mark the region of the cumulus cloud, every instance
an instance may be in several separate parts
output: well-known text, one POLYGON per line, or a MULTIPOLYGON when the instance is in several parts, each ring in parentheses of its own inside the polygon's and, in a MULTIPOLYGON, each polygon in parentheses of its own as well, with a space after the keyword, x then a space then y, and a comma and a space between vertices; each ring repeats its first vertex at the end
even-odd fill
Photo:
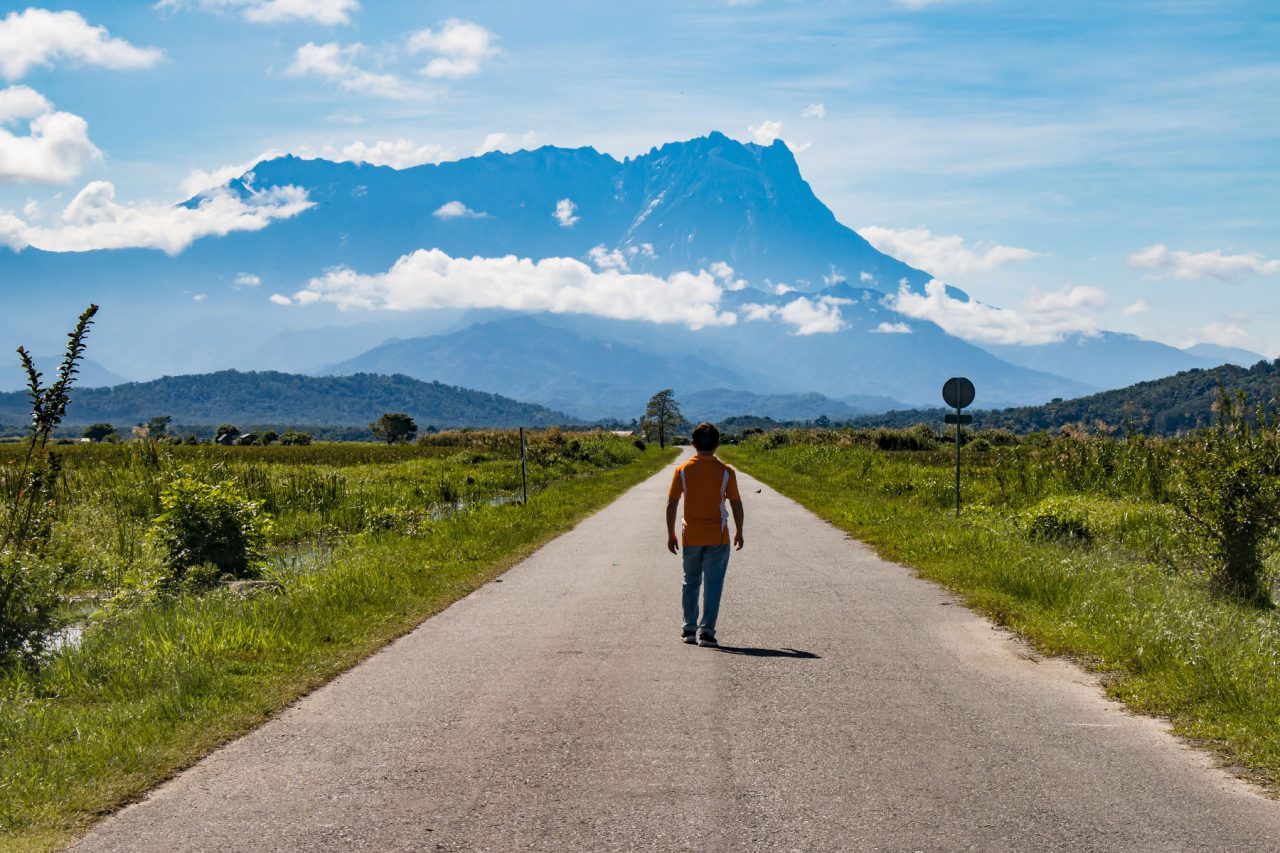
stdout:
POLYGON ((769 320, 777 311, 777 306, 757 303, 747 303, 742 306, 743 317, 748 322, 769 320))
POLYGON ((1201 279, 1210 277, 1225 281, 1235 281, 1251 275, 1269 275, 1280 273, 1280 259, 1267 259, 1256 253, 1228 255, 1219 250, 1197 253, 1179 250, 1173 251, 1163 244, 1155 244, 1135 253, 1128 258, 1129 265, 1135 268, 1152 269, 1158 273, 1184 279, 1201 279))
POLYGON ((826 109, 823 103, 810 103, 801 112, 802 117, 823 119, 826 114, 826 109))
POLYGON ((857 231, 877 249, 936 276, 949 277, 975 272, 989 272, 1006 263, 1026 260, 1037 257, 1039 253, 1026 249, 1000 245, 977 244, 969 245, 960 235, 936 235, 926 228, 893 229, 876 226, 867 226, 857 231))
POLYGON ((912 329, 907 323, 901 322, 892 323, 886 321, 881 323, 871 331, 874 333, 889 334, 912 334, 912 329))
POLYGON ((972 300, 966 302, 950 297, 944 283, 934 278, 926 285, 924 294, 913 292, 904 282, 898 294, 887 299, 889 306, 903 315, 934 322, 948 333, 966 340, 997 344, 1043 344, 1055 342, 1072 333, 1096 334, 1098 325, 1092 313, 1106 305, 1107 299, 1105 292, 1093 287, 1077 286, 1050 293, 1033 292, 1017 310, 997 308, 972 300))
POLYGON ((782 126, 782 122, 770 120, 762 121, 760 126, 749 125, 748 132, 753 142, 757 144, 766 146, 770 145, 781 136, 782 126))
POLYGON ((340 159, 355 162, 364 162, 401 169, 428 163, 437 163, 449 158, 452 153, 443 146, 431 144, 419 145, 407 139, 402 138, 394 140, 380 140, 370 145, 359 140, 343 147, 340 152, 340 159))
POLYGON ((261 285, 261 278, 253 273, 241 272, 236 275, 234 279, 234 285, 237 287, 257 287, 261 285))
POLYGON ((1126 316, 1134 316, 1146 313, 1151 310, 1151 305, 1144 300, 1139 299, 1124 308, 1122 313, 1126 316))
POLYGON ((285 295, 276 293, 269 296, 269 301, 278 305, 285 305, 285 306, 293 304, 292 299, 285 295))
POLYGON ((163 58, 163 52, 155 48, 139 48, 122 39, 110 37, 105 27, 91 25, 75 11, 54 12, 35 8, 28 8, 21 12, 13 11, 0 22, 0 73, 10 81, 23 77, 34 66, 49 66, 61 59, 113 69, 130 69, 151 67, 163 58))
POLYGON ((574 226, 581 218, 574 214, 578 206, 570 199, 566 198, 558 201, 552 215, 559 223, 561 227, 570 228, 574 226))
POLYGON ((30 181, 46 183, 65 183, 70 181, 90 163, 101 158, 101 153, 89 139, 87 122, 80 116, 55 110, 49 101, 33 89, 19 85, 0 90, 0 181, 30 181), (26 133, 16 133, 9 128, 26 122, 26 133))
POLYGON ((410 53, 425 53, 433 55, 421 72, 427 77, 453 79, 470 76, 480 72, 483 61, 497 53, 494 34, 478 24, 450 17, 436 29, 424 29, 411 34, 406 43, 410 53))
POLYGON ((161 0, 155 7, 175 9, 183 6, 192 5, 216 11, 229 10, 239 10, 245 20, 256 23, 273 23, 295 21, 304 21, 327 25, 348 24, 352 14, 360 9, 359 0, 161 0))
POLYGON ((589 250, 588 257, 598 269, 604 270, 610 269, 628 273, 630 268, 626 257, 620 249, 606 250, 605 245, 598 245, 589 250))
POLYGON ((453 258, 436 248, 403 256, 385 273, 366 275, 347 268, 335 268, 312 280, 292 297, 295 304, 332 303, 343 309, 379 309, 399 311, 444 308, 495 308, 518 311, 544 311, 556 313, 581 313, 621 319, 683 324, 696 329, 711 325, 733 325, 738 320, 735 314, 718 310, 722 292, 710 272, 678 273, 665 278, 612 270, 594 271, 586 263, 570 258, 550 258, 537 261, 511 256, 492 258, 453 258))
MULTIPOLYGON (((725 290, 732 291, 744 290, 748 285, 747 280, 735 278, 735 270, 729 265, 722 261, 716 261, 709 265, 708 271, 720 281, 725 290)), ((652 257, 652 244, 643 244, 648 250, 652 257)))
POLYGON ((839 306, 845 304, 849 304, 850 300, 828 297, 812 300, 806 297, 798 297, 775 311, 778 318, 793 326, 796 334, 803 336, 837 332, 847 327, 842 317, 839 306))
POLYGON ((1202 327, 1195 331, 1195 336, 1199 342, 1228 347, 1252 348, 1256 343, 1251 334, 1240 326, 1227 322, 1215 322, 1202 327))
POLYGON ((357 59, 365 50, 364 44, 356 43, 344 46, 335 42, 320 44, 309 42, 297 49, 294 60, 286 70, 287 75, 296 77, 315 76, 337 84, 342 90, 393 100, 405 100, 422 97, 424 93, 393 74, 372 72, 359 66, 357 59))
POLYGON ((195 294, 192 298, 194 302, 200 303, 204 302, 208 299, 207 294, 204 294, 195 294))
POLYGON ((446 203, 432 213, 434 217, 443 220, 462 219, 467 218, 472 219, 487 218, 488 214, 470 209, 462 201, 454 200, 446 203))
POLYGON ((115 202, 115 186, 108 182, 96 181, 87 185, 68 205, 62 215, 62 224, 55 227, 36 227, 11 216, 0 217, 0 240, 18 250, 28 245, 51 252, 78 252, 102 249, 153 248, 175 256, 196 240, 208 236, 223 236, 231 232, 260 230, 276 220, 293 217, 313 206, 304 189, 292 186, 273 187, 262 190, 250 190, 248 197, 242 197, 225 189, 211 191, 200 198, 194 207, 157 205, 127 206, 115 202))

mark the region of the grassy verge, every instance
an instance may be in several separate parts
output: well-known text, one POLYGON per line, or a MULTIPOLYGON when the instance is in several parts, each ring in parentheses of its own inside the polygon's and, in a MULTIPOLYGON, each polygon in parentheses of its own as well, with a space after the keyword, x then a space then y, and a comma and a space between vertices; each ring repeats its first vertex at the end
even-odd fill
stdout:
POLYGON ((0 850, 48 849, 69 841, 97 817, 121 805, 225 741, 244 732, 487 581, 666 464, 675 454, 652 449, 622 467, 547 484, 524 506, 479 504, 431 523, 427 532, 366 531, 349 536, 319 563, 303 561, 279 564, 270 576, 278 588, 243 597, 227 591, 185 596, 128 608, 89 629, 78 647, 59 652, 37 671, 17 669, 0 677, 0 850))
MULTIPOLYGON (((769 447, 757 440, 723 450, 730 461, 877 549, 885 558, 915 567, 921 574, 960 593, 969 605, 1022 634, 1047 653, 1073 656, 1104 674, 1109 694, 1140 712, 1169 718, 1178 734, 1215 747, 1225 758, 1274 790, 1280 783, 1280 615, 1215 597, 1202 581, 1150 555, 1170 552, 1170 528, 1158 505, 1076 496, 1097 517, 1096 536, 1087 542, 1035 541, 1029 538, 1024 509, 990 504, 975 506, 960 519, 954 518, 946 454, 894 454, 870 448, 823 445, 769 447)), ((981 498, 995 499, 995 473, 978 471, 972 488, 981 498)))

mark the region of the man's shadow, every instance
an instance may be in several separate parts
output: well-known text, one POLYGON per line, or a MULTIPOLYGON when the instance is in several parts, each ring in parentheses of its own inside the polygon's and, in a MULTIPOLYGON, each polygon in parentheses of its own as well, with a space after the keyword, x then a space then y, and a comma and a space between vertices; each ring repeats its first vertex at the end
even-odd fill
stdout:
POLYGON ((753 657, 772 658, 810 659, 820 659, 819 655, 806 651, 787 648, 778 649, 750 647, 738 647, 722 645, 716 647, 719 652, 753 657))

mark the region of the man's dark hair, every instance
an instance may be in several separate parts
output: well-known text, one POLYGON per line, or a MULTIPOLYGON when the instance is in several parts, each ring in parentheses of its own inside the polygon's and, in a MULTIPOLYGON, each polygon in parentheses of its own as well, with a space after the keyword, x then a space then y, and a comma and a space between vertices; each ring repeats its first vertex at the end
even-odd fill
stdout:
POLYGON ((700 452, 707 452, 716 450, 720 442, 720 434, 716 426, 708 422, 702 422, 696 426, 692 433, 692 441, 696 450, 700 452))

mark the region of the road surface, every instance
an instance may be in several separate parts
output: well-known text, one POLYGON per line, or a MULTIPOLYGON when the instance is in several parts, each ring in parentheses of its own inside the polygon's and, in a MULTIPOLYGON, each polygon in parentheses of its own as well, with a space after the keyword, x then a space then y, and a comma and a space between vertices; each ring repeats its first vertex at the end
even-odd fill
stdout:
POLYGON ((1177 742, 1155 721, 1129 715, 1104 698, 1092 678, 1064 662, 1037 659, 1022 644, 957 604, 951 595, 877 556, 801 507, 744 475, 741 484, 747 511, 747 548, 731 559, 716 651, 678 643, 680 562, 666 552, 662 518, 669 468, 487 585, 252 733, 217 752, 95 828, 76 849, 83 851, 540 850, 938 850, 1197 850, 1280 850, 1280 807, 1213 767, 1212 759, 1177 742))

